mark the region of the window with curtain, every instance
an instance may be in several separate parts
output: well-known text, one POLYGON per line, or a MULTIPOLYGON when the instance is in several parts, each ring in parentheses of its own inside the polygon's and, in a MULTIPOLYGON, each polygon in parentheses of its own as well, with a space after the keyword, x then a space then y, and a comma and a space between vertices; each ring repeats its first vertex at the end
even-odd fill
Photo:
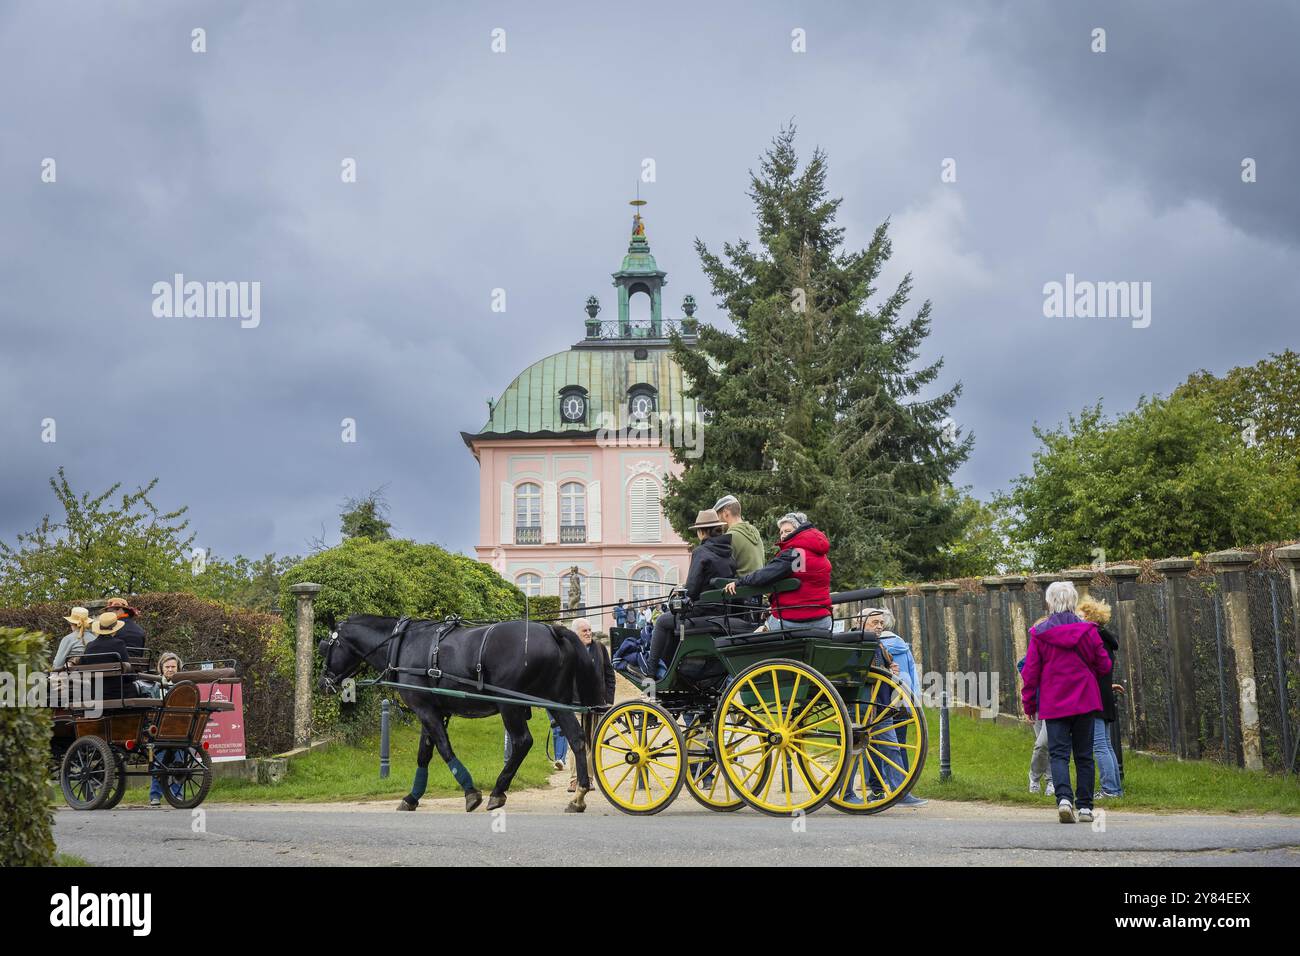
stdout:
POLYGON ((631 593, 634 602, 661 598, 665 593, 658 570, 652 567, 642 567, 633 572, 632 578, 631 593))
POLYGON ((518 485, 515 490, 515 544, 541 544, 541 488, 538 484, 529 482, 518 485))
POLYGON ((660 486, 654 479, 648 476, 641 476, 633 480, 629 486, 629 540, 635 542, 658 542, 662 540, 661 522, 662 516, 660 486))
POLYGON ((516 577, 515 582, 517 587, 531 598, 542 595, 542 581, 540 575, 533 573, 522 573, 516 577))

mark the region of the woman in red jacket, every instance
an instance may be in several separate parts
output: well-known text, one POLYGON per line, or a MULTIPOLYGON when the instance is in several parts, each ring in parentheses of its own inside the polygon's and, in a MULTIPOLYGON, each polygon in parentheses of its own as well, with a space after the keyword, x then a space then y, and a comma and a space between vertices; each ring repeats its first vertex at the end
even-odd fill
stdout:
POLYGON ((792 511, 778 520, 779 542, 777 555, 767 565, 725 586, 727 593, 734 594, 737 587, 762 587, 790 577, 798 578, 801 587, 793 591, 774 593, 771 598, 770 613, 762 629, 769 631, 797 628, 817 628, 831 630, 833 625, 830 595, 831 563, 828 558, 829 542, 825 534, 811 524, 805 514, 792 511))

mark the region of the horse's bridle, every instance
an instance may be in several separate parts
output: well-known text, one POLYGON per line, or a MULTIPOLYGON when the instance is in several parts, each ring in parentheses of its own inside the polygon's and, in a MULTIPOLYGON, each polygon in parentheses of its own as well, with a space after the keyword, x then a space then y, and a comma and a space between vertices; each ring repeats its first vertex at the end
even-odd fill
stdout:
POLYGON ((329 638, 318 641, 318 652, 326 663, 321 679, 328 691, 332 693, 339 691, 341 681, 345 680, 355 674, 366 661, 368 656, 385 647, 401 634, 410 622, 410 617, 404 616, 399 618, 393 630, 385 640, 369 652, 364 653, 354 645, 344 640, 337 629, 330 632, 329 638), (341 645, 353 652, 357 658, 356 664, 348 673, 338 675, 337 681, 329 672, 328 667, 329 653, 335 645, 341 645))

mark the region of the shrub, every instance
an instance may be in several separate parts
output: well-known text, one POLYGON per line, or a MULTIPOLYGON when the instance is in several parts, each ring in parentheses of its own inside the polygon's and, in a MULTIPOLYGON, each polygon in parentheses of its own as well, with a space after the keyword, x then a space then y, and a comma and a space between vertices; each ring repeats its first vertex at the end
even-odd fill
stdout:
MULTIPOLYGON (((0 809, 0 866, 52 866, 55 851, 48 789, 51 731, 50 711, 43 708, 23 706, 0 706, 0 809)), ((47 669, 49 660, 43 635, 4 627, 0 632, 0 671, 17 678, 21 666, 28 674, 47 669)), ((14 684, 16 694, 25 695, 26 686, 14 684)))
MULTIPOLYGON (((378 540, 351 538, 333 548, 308 557, 287 571, 281 581, 280 607, 292 609, 296 601, 290 589, 295 583, 312 582, 322 586, 315 602, 315 641, 327 637, 331 627, 354 613, 439 619, 455 614, 472 621, 507 619, 523 615, 523 594, 486 564, 430 544, 417 544, 408 540, 378 540)), ((356 707, 341 706, 338 696, 313 695, 312 732, 315 737, 338 733, 351 740, 378 727, 380 694, 360 694, 356 707)), ((295 628, 292 615, 287 615, 283 631, 291 675, 295 628)), ((322 662, 313 654, 313 688, 322 662)))

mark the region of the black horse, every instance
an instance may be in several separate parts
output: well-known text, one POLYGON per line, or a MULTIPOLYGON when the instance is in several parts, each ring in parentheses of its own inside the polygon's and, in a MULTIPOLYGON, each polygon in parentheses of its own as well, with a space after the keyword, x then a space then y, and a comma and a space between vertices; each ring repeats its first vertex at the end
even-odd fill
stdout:
MULTIPOLYGON (((319 689, 333 693, 366 662, 378 672, 388 671, 393 642, 400 640, 399 652, 387 679, 405 684, 498 696, 501 690, 554 703, 574 703, 575 689, 581 705, 598 704, 603 694, 599 676, 577 634, 562 626, 537 622, 507 621, 481 626, 454 625, 439 637, 444 622, 410 620, 400 638, 395 631, 398 618, 353 614, 319 647, 325 659, 319 689), (442 676, 428 676, 430 666, 442 676), (437 654, 430 653, 437 639, 437 654)), ((435 748, 465 792, 466 812, 478 807, 483 799, 471 776, 452 750, 446 726, 451 716, 477 718, 499 713, 510 741, 509 755, 490 795, 488 810, 504 806, 509 785, 534 741, 528 729, 529 703, 507 704, 399 688, 400 699, 418 716, 422 726, 417 769, 411 790, 396 809, 414 811, 427 787, 428 763, 435 748)), ((582 728, 573 710, 548 710, 572 747, 580 786, 565 812, 582 812, 591 787, 582 728)))

